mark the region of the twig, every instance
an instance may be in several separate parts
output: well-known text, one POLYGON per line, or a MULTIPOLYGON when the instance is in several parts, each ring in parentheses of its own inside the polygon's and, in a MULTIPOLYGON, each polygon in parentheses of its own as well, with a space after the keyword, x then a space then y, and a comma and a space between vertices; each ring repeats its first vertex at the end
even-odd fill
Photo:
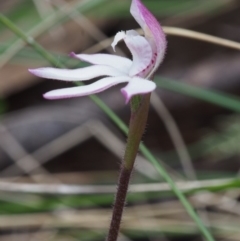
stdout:
POLYGON ((151 100, 151 104, 155 110, 158 115, 159 115, 168 131, 169 134, 172 140, 181 162, 183 167, 183 169, 187 178, 192 180, 196 180, 196 174, 189 154, 186 146, 179 130, 177 125, 175 121, 166 107, 162 101, 157 95, 158 94, 154 93, 153 92, 151 100))
MULTIPOLYGON (((202 33, 195 31, 184 29, 183 28, 171 27, 164 26, 163 28, 164 32, 168 35, 178 36, 183 37, 190 38, 215 44, 218 45, 239 50, 240 50, 240 43, 222 38, 202 33)), ((113 40, 113 36, 109 38, 104 40, 96 44, 85 50, 85 53, 90 53, 102 51, 105 47, 110 45, 113 40)), ((135 30, 142 34, 142 29, 137 29, 135 30)))
MULTIPOLYGON (((56 184, 45 184, 19 183, 0 181, 0 191, 11 192, 38 193, 45 194, 43 193, 64 195, 71 194, 98 194, 115 193, 116 189, 116 185, 78 185, 56 184)), ((176 182, 177 187, 183 192, 194 192, 206 190, 214 190, 212 189, 223 190, 227 189, 230 187, 234 188, 240 184, 240 179, 230 179, 217 179, 213 180, 193 181, 182 181, 176 182)), ((133 193, 156 192, 171 192, 171 189, 167 183, 152 183, 148 184, 134 184, 130 185, 130 192, 133 193)))

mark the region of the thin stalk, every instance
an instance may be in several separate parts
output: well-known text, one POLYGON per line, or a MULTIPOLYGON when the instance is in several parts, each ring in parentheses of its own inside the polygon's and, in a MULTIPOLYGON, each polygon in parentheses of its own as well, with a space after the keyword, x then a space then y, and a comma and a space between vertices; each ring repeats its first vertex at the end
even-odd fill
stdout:
MULTIPOLYGON (((105 2, 107 0, 96 0, 94 1, 84 0, 80 2, 76 0, 74 4, 69 5, 69 3, 65 3, 65 4, 60 6, 58 10, 54 10, 39 23, 30 30, 28 31, 26 35, 30 36, 34 36, 34 38, 38 37, 40 34, 48 30, 53 26, 57 24, 63 23, 69 19, 69 17, 74 17, 76 14, 73 13, 79 10, 82 14, 82 12, 86 12, 93 8, 98 6, 101 3, 105 2)), ((5 49, 3 54, 0 57, 0 68, 4 66, 8 61, 12 59, 12 57, 24 47, 24 42, 20 40, 16 40, 5 49)))
MULTIPOLYGON (((143 155, 154 165, 156 169, 159 173, 168 183, 171 187, 173 191, 180 201, 186 210, 188 214, 192 217, 199 229, 207 241, 215 241, 208 230, 204 225, 201 220, 196 213, 191 205, 183 194, 178 188, 175 183, 165 169, 161 166, 156 158, 152 154, 147 147, 140 143, 140 149, 143 155)), ((47 50, 46 50, 37 43, 35 42, 33 38, 29 37, 20 29, 13 23, 2 14, 0 12, 0 21, 16 34, 30 45, 40 54, 53 65, 63 67, 58 60, 49 54, 47 50)), ((119 128, 121 130, 126 134, 128 133, 128 128, 120 118, 104 103, 101 99, 94 95, 90 96, 91 100, 105 112, 108 116, 119 128)))
POLYGON ((107 241, 116 241, 118 236, 121 221, 126 198, 130 179, 136 157, 139 147, 142 136, 145 129, 148 114, 150 99, 150 93, 141 97, 137 96, 132 98, 131 105, 131 115, 129 127, 128 136, 125 152, 120 171, 117 193, 115 198, 115 202, 113 207, 113 211, 107 241))
POLYGON ((45 59, 50 63, 53 65, 56 65, 62 68, 65 66, 58 62, 51 54, 50 54, 39 44, 35 41, 32 37, 28 36, 11 21, 2 14, 0 12, 0 21, 10 29, 18 36, 28 44, 34 48, 36 52, 37 52, 45 59))
POLYGON ((148 150, 141 144, 140 146, 145 150, 146 158, 154 165, 158 172, 166 181, 170 186, 172 190, 178 198, 181 203, 184 207, 188 213, 190 217, 194 220, 196 224, 199 228, 206 240, 210 241, 214 241, 214 239, 211 234, 208 230, 203 224, 202 221, 197 214, 193 208, 184 195, 176 185, 172 178, 170 177, 166 171, 163 166, 161 166, 148 150))
POLYGON ((121 222, 122 218, 123 210, 125 206, 125 202, 129 185, 132 169, 130 170, 126 169, 123 164, 120 170, 120 174, 119 176, 117 193, 116 194, 113 208, 111 221, 109 231, 108 230, 108 235, 106 241, 116 241, 118 237, 121 222))

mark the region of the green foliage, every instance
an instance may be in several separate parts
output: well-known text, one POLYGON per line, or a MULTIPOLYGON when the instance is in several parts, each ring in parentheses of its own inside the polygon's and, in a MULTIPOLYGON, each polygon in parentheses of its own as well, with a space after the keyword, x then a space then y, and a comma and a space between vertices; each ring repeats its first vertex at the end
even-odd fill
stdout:
MULTIPOLYGON (((111 205, 113 196, 109 193, 108 195, 62 196, 39 195, 34 202, 29 195, 29 201, 24 203, 19 202, 15 203, 7 201, 0 201, 1 210, 0 214, 20 214, 59 210, 67 207, 76 208, 96 207, 100 205, 111 205)), ((144 2, 158 17, 174 17, 185 16, 190 17, 196 15, 216 14, 226 6, 226 1, 220 0, 204 0, 200 1, 186 0, 171 0, 167 1, 163 0, 149 0, 144 2)), ((229 120, 229 125, 224 126, 221 133, 212 133, 200 142, 188 147, 193 157, 197 156, 206 155, 220 155, 225 157, 239 152, 238 144, 240 139, 240 128, 237 115, 236 120, 229 120)), ((207 102, 221 106, 235 112, 239 112, 240 108, 240 99, 234 96, 212 90, 207 90, 198 88, 174 81, 156 77, 156 83, 160 88, 197 98, 207 102)), ((118 1, 118 0, 93 1, 84 7, 78 7, 79 2, 71 9, 87 13, 94 18, 127 18, 130 16, 129 11, 129 0, 118 1)), ((13 8, 7 12, 7 17, 14 22, 15 26, 21 28, 26 32, 38 25, 46 24, 46 19, 41 19, 32 1, 30 0, 23 0, 13 8)), ((140 149, 148 159, 152 161, 161 175, 165 177, 173 188, 175 193, 181 200, 187 210, 192 210, 192 207, 187 205, 182 194, 190 195, 197 192, 204 191, 210 191, 214 192, 233 189, 240 186, 239 179, 233 179, 217 186, 208 186, 196 188, 189 190, 179 190, 168 176, 164 169, 160 167, 158 161, 143 144, 140 149)), ((70 62, 67 56, 56 54, 51 55, 35 42, 32 46, 36 49, 22 48, 13 59, 14 63, 23 64, 21 65, 34 61, 42 63, 49 61, 54 65, 58 65, 61 58, 60 65, 74 66, 77 62, 70 62), (36 51, 41 54, 39 56, 36 51)), ((0 25, 0 53, 4 55, 5 50, 11 47, 19 37, 31 44, 32 42, 25 35, 18 32, 19 36, 12 35, 4 25, 0 25)), ((129 195, 129 202, 145 201, 161 197, 173 197, 173 191, 164 191, 156 193, 145 193, 144 195, 132 194, 129 195)), ((121 120, 96 96, 91 96, 92 100, 109 116, 124 133, 127 133, 127 128, 121 120)), ((61 14, 57 11, 50 14, 49 18, 53 17, 54 20, 48 23, 42 32, 38 32, 39 35, 45 31, 57 25, 69 20, 69 15, 61 14)), ((186 234, 196 234, 197 232, 195 228, 181 230, 176 227, 168 232, 165 228, 165 233, 186 234)), ((93 232, 82 232, 81 238, 89 240, 100 235, 93 232)), ((144 235, 154 236, 154 231, 149 234, 138 232, 131 233, 131 236, 144 235)), ((0 114, 4 111, 6 107, 5 101, 0 101, 0 114)), ((12 30, 16 32, 19 30, 13 26, 12 30)), ((201 229, 201 224, 195 220, 201 229)), ((212 178, 214 173, 209 173, 212 178)), ((79 232, 75 235, 80 237, 79 232)), ((163 229, 160 233, 164 233, 163 229)), ((194 213, 191 212, 194 218, 194 213)))
MULTIPOLYGON (((157 16, 161 17, 160 16, 164 17, 169 16, 176 16, 174 15, 180 16, 181 14, 185 16, 191 16, 197 14, 201 14, 212 13, 222 8, 226 5, 226 1, 220 0, 211 0, 213 1, 204 0, 200 1, 184 0, 178 1, 180 0, 157 0, 159 1, 151 0, 147 0, 143 3, 157 16)), ((98 17, 119 18, 125 18, 130 16, 129 11, 130 1, 126 0, 121 1, 113 0, 115 1, 110 1, 107 5, 101 6, 97 9, 93 9, 89 14, 93 17, 98 16, 98 17)))
POLYGON ((7 104, 5 100, 1 99, 0 100, 0 114, 2 114, 6 111, 7 107, 7 104))
POLYGON ((154 80, 159 88, 162 88, 168 90, 185 95, 215 104, 228 109, 232 111, 239 112, 240 110, 240 98, 239 98, 235 96, 218 91, 213 90, 209 90, 197 87, 192 86, 188 84, 186 84, 180 81, 176 81, 169 79, 157 77, 154 80))

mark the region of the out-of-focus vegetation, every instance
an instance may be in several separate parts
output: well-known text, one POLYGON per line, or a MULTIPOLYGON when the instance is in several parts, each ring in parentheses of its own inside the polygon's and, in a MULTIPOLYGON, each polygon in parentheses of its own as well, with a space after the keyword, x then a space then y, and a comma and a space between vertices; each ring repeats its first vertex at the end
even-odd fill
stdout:
MULTIPOLYGON (((2 24, 0 24, 0 111, 1 115, 0 130, 0 216, 1 240, 87 240, 103 240, 108 224, 113 197, 113 186, 116 182, 118 164, 121 158, 125 138, 106 116, 85 98, 67 101, 45 102, 41 96, 47 90, 55 86, 65 87, 65 83, 39 82, 27 73, 27 69, 38 66, 50 65, 45 59, 2 24), (94 119, 104 125, 86 125, 94 119), (101 184, 106 185, 107 194, 103 191, 101 184), (65 190, 73 190, 71 194, 61 193, 65 190), (82 192, 88 189, 90 193, 82 192)), ((235 64, 239 59, 239 52, 183 38, 168 36, 168 53, 165 61, 156 76, 156 82, 159 86, 158 95, 168 107, 174 118, 184 141, 182 146, 176 139, 177 133, 170 138, 163 124, 170 120, 163 113, 159 116, 154 108, 150 111, 149 122, 145 137, 145 143, 169 172, 179 186, 180 190, 187 195, 206 225, 210 228, 217 240, 239 240, 240 235, 239 228, 239 149, 238 145, 240 136, 239 115, 240 72, 235 64), (183 147, 192 168, 188 169, 181 152, 183 147), (222 66, 221 58, 226 61, 224 75, 217 66, 222 66), (185 175, 190 172, 196 180, 189 180, 185 175), (210 58, 212 66, 207 65, 210 58)), ((130 16, 129 10, 130 0, 85 0, 79 1, 50 0, 46 1, 34 0, 0 1, 0 11, 28 35, 32 36, 52 54, 59 62, 71 68, 85 65, 67 57, 69 51, 83 52, 120 30, 138 27, 130 16)), ((168 187, 164 183, 151 165, 143 158, 139 158, 134 176, 133 184, 149 184, 160 183, 160 188, 150 192, 147 186, 142 185, 140 193, 130 193, 123 223, 122 235, 123 239, 148 240, 154 237, 158 240, 192 240, 200 237, 199 231, 168 187)), ((232 0, 157 0, 145 0, 144 4, 160 19, 162 24, 202 31, 240 42, 239 23, 238 13, 240 9, 240 2, 232 0)), ((100 95, 106 103, 127 122, 129 113, 117 91, 113 90, 100 95)), ((119 45, 124 55, 128 55, 123 46, 119 45)))

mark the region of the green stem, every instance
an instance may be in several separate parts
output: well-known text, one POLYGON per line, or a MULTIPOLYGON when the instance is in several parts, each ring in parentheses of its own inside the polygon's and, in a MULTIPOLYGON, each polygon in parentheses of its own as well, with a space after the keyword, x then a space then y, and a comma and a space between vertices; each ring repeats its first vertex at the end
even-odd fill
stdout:
POLYGON ((174 80, 161 77, 156 77, 155 81, 158 87, 178 93, 192 97, 198 99, 206 101, 210 103, 215 104, 236 112, 240 112, 240 97, 236 96, 219 91, 206 89, 195 86, 188 84, 185 83, 181 81, 174 81, 174 80))
POLYGON ((167 171, 165 170, 163 166, 159 165, 158 161, 155 159, 146 147, 141 144, 140 143, 140 147, 144 150, 145 154, 145 157, 154 165, 158 172, 163 178, 170 186, 172 190, 178 198, 191 218, 193 219, 199 228, 206 240, 210 241, 214 241, 214 239, 209 231, 204 225, 199 217, 191 205, 188 201, 185 196, 176 185, 172 178, 168 175, 167 171))
POLYGON ((60 63, 50 54, 40 45, 31 37, 26 35, 26 34, 13 23, 7 18, 2 14, 0 12, 0 21, 10 29, 18 36, 28 44, 34 48, 38 53, 50 63, 53 65, 56 65, 62 68, 65 67, 60 63))
POLYGON ((150 98, 150 94, 146 94, 141 97, 141 100, 139 100, 139 96, 135 96, 131 101, 131 115, 129 127, 128 136, 124 158, 124 166, 129 170, 131 170, 134 164, 134 163, 139 147, 143 132, 144 132, 146 124, 148 114, 150 98))
MULTIPOLYGON (((188 201, 178 188, 174 182, 164 168, 160 165, 158 161, 151 153, 146 146, 140 143, 140 149, 144 156, 154 165, 156 169, 163 178, 168 182, 171 187, 173 191, 180 201, 185 208, 187 212, 192 218, 195 222, 200 230, 207 241, 215 241, 208 230, 204 225, 188 201)), ((62 67, 57 59, 52 56, 43 48, 39 44, 35 42, 33 38, 29 37, 22 31, 13 23, 2 14, 0 12, 0 21, 10 29, 17 35, 24 40, 36 50, 40 54, 53 65, 57 66, 62 67)), ((126 134, 128 133, 128 128, 118 116, 100 99, 96 95, 89 96, 95 104, 101 108, 118 127, 126 134)))
POLYGON ((142 136, 145 129, 148 114, 150 99, 150 94, 142 96, 135 96, 131 101, 131 115, 129 127, 128 136, 125 152, 121 167, 120 172, 117 191, 113 208, 112 217, 108 234, 107 241, 116 241, 118 236, 121 221, 126 198, 130 179, 136 157, 139 147, 142 136))

